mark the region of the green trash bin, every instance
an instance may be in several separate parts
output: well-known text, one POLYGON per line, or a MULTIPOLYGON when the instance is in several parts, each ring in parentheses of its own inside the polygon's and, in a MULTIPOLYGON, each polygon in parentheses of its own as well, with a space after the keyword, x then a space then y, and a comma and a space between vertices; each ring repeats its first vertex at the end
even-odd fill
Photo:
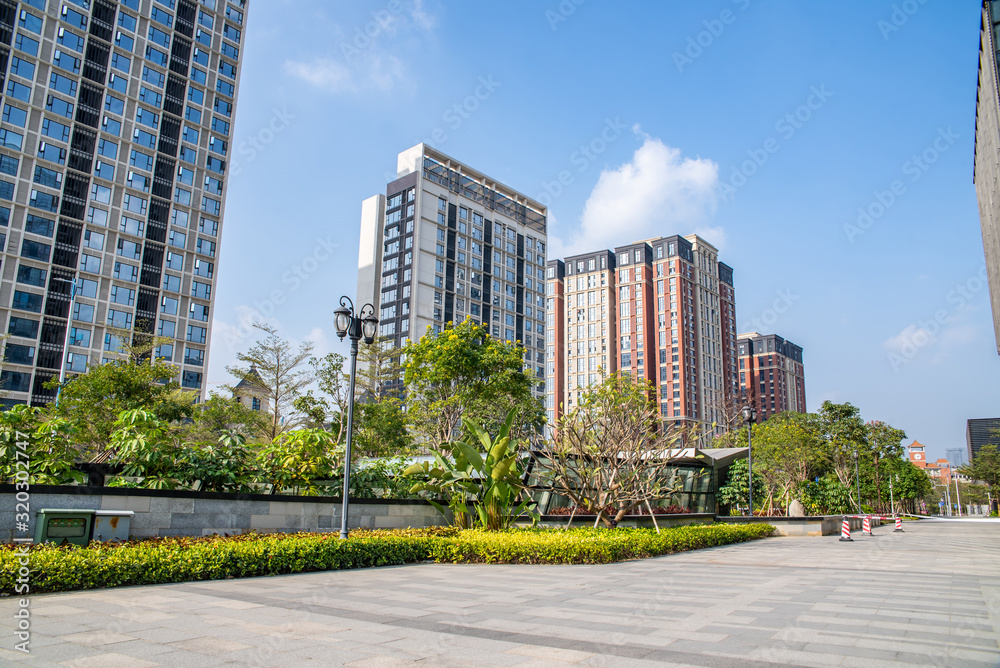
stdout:
POLYGON ((52 542, 60 545, 69 543, 81 546, 85 546, 89 543, 95 511, 91 509, 40 509, 37 514, 34 539, 34 543, 52 542))

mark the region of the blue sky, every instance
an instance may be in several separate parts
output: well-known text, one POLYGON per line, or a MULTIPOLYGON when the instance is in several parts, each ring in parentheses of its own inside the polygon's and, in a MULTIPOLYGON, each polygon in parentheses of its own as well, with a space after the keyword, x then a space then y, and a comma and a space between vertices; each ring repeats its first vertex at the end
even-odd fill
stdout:
POLYGON ((446 3, 434 1, 334 2, 330 0, 258 1, 250 5, 218 282, 208 386, 232 381, 224 367, 252 343, 245 324, 263 315, 289 339, 314 341, 317 353, 347 350, 332 332, 332 313, 340 294, 355 294, 360 204, 394 175, 397 152, 424 141, 550 206, 550 254, 610 247, 657 235, 700 233, 720 246, 720 258, 734 268, 739 328, 778 334, 804 347, 808 408, 815 411, 825 399, 858 405, 866 419, 884 419, 927 445, 933 458, 965 443, 965 419, 998 415, 1000 369, 983 272, 984 259, 972 173, 980 5, 973 0, 839 3, 680 0, 664 3, 573 1, 446 3))

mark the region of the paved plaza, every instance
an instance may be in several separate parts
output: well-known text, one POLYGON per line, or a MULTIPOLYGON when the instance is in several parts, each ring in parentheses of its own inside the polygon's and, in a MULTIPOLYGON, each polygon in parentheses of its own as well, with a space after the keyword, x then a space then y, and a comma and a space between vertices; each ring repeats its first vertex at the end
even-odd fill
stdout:
POLYGON ((12 599, 0 600, 1 664, 113 667, 198 666, 643 666, 1000 666, 1000 523, 907 523, 902 535, 882 526, 873 538, 856 535, 854 543, 841 543, 837 537, 778 538, 640 561, 598 566, 496 566, 432 564, 34 596, 32 602, 32 655, 12 652, 12 599))

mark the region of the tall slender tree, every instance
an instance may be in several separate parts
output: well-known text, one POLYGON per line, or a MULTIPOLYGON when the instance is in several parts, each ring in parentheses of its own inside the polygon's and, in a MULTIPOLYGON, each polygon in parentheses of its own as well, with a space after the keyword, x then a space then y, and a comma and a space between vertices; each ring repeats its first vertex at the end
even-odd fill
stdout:
POLYGON ((267 436, 272 440, 283 432, 294 428, 303 419, 295 409, 294 401, 313 380, 313 375, 306 365, 312 356, 313 344, 309 342, 302 343, 295 350, 287 340, 280 337, 272 325, 256 321, 252 326, 265 335, 263 339, 258 341, 245 353, 237 353, 237 359, 244 364, 227 367, 227 371, 235 377, 258 386, 268 401, 268 412, 271 418, 267 436))

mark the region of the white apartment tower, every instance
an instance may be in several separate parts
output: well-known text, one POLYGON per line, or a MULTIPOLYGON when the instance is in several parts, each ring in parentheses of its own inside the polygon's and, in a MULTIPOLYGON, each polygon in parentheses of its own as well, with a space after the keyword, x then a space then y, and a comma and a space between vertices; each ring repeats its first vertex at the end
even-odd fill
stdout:
MULTIPOLYGON (((386 192, 364 200, 362 207, 357 307, 370 302, 375 306, 380 322, 380 335, 393 338, 397 346, 470 318, 486 326, 493 337, 523 344, 526 367, 544 379, 546 208, 541 204, 423 143, 398 154, 397 178, 386 185, 386 192)), ((537 393, 543 395, 541 381, 537 393)))

